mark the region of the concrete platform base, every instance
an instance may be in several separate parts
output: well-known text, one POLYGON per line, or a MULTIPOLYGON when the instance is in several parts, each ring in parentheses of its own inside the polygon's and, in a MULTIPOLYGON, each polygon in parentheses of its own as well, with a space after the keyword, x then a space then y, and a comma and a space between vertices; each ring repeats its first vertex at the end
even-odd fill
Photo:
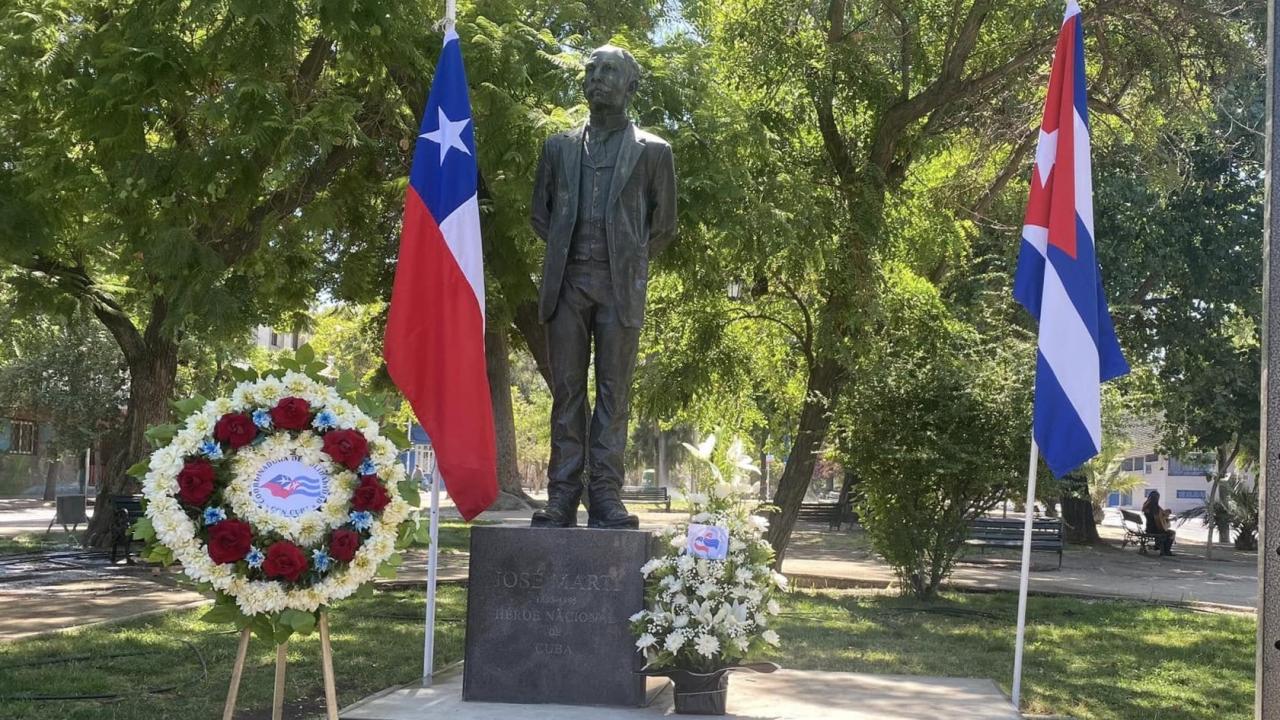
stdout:
MULTIPOLYGON (((1007 698, 991 680, 855 674, 851 673, 785 670, 769 675, 737 673, 730 678, 727 717, 755 720, 896 720, 1015 720, 1020 717, 1007 698)), ((342 720, 486 720, 624 720, 673 716, 671 690, 664 691, 648 708, 608 708, 555 705, 523 705, 488 703, 464 703, 461 699, 461 672, 438 679, 432 688, 422 688, 415 684, 389 690, 354 704, 340 712, 342 720)))

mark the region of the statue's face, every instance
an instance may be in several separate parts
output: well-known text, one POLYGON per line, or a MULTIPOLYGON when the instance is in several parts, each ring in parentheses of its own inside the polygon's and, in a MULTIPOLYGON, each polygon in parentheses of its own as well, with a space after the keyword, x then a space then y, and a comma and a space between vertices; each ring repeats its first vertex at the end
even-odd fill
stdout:
POLYGON ((633 75, 620 49, 604 46, 593 51, 586 64, 583 82, 583 92, 591 111, 611 113, 624 111, 639 82, 633 75))

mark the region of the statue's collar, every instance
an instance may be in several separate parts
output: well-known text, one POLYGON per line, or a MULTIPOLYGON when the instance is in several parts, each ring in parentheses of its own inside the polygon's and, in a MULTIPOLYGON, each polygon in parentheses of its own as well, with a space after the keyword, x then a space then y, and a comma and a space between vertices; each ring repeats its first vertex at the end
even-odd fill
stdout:
POLYGON ((630 121, 624 112, 615 114, 601 115, 592 114, 588 122, 588 131, 595 130, 603 130, 607 132, 620 130, 628 126, 630 121))

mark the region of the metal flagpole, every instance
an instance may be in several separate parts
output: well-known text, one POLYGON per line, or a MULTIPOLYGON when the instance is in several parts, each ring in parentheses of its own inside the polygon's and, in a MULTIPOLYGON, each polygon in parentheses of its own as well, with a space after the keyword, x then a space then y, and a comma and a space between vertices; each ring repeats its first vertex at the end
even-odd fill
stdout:
POLYGON ((430 499, 429 530, 430 544, 428 554, 427 596, 425 626, 423 670, 423 685, 428 686, 432 685, 433 667, 435 618, 437 587, 439 506, 439 478, 435 467, 433 450, 428 450, 423 453, 426 457, 425 464, 429 469, 430 499))
POLYGON ((1012 687, 1012 702, 1016 710, 1020 708, 1022 667, 1025 633, 1025 619, 1028 594, 1036 484, 1038 465, 1038 448, 1033 436, 1031 443, 1028 477, 1028 485, 1025 515, 1019 597, 1014 665, 1012 687))
POLYGON ((1280 720, 1280 553, 1280 444, 1280 292, 1280 188, 1280 154, 1277 150, 1280 132, 1277 115, 1280 111, 1280 46, 1276 36, 1279 7, 1276 2, 1269 2, 1267 15, 1266 156, 1263 257, 1263 294, 1260 453, 1260 535, 1257 556, 1259 585, 1256 654, 1255 719, 1260 720, 1280 720))
MULTIPOLYGON (((427 597, 425 616, 423 672, 422 685, 429 688, 433 682, 435 619, 437 586, 439 503, 439 479, 435 465, 434 450, 429 444, 422 455, 423 462, 419 463, 420 473, 423 465, 429 470, 423 475, 428 479, 430 487, 429 541, 428 558, 427 597)), ((444 27, 446 34, 454 31, 456 20, 456 0, 446 0, 444 27)))

